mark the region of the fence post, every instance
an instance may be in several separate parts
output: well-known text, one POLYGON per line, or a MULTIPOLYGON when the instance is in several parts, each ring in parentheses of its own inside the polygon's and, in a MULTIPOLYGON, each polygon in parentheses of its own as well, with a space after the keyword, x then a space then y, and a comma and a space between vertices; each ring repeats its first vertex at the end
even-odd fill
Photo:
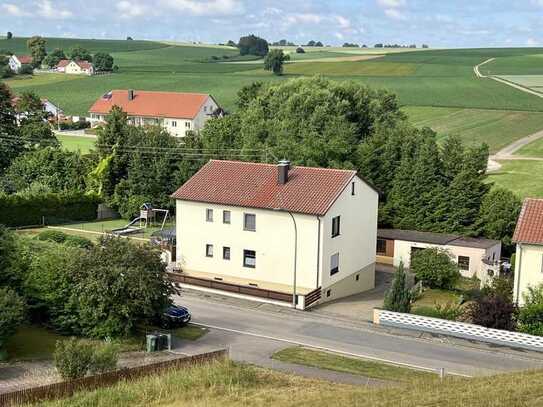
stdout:
POLYGON ((445 369, 442 367, 438 369, 439 371, 439 376, 441 380, 443 380, 445 376, 445 369))

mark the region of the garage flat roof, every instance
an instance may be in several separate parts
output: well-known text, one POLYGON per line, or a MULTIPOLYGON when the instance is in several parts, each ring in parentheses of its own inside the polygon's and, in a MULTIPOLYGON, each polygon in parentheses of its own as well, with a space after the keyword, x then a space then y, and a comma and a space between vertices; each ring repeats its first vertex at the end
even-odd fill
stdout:
POLYGON ((411 230, 391 229, 378 229, 377 237, 383 239, 407 241, 440 245, 448 245, 464 247, 468 247, 486 249, 500 243, 501 241, 483 238, 464 237, 459 235, 430 232, 424 232, 411 230))

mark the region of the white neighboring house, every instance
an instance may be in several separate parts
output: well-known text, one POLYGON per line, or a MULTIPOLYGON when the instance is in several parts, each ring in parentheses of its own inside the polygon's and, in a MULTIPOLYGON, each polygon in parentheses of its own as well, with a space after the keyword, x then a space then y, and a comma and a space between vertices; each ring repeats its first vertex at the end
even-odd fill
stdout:
POLYGON ((89 76, 94 74, 94 67, 92 63, 86 61, 82 61, 68 60, 60 60, 56 68, 57 72, 68 74, 85 75, 89 75, 89 76))
POLYGON ((106 118, 113 106, 117 106, 127 113, 129 122, 137 126, 152 125, 158 125, 166 129, 174 137, 184 137, 188 131, 200 131, 207 120, 222 112, 218 104, 212 96, 208 94, 172 92, 140 91, 130 90, 112 90, 97 100, 89 110, 89 115, 87 119, 93 127, 105 122, 106 118))
POLYGON ((219 290, 235 295, 243 295, 263 301, 272 301, 285 305, 292 304, 295 297, 297 308, 304 309, 309 306, 358 293, 374 288, 378 199, 377 191, 358 176, 355 171, 291 166, 288 161, 282 161, 278 165, 242 162, 211 160, 171 196, 176 199, 176 229, 177 241, 176 266, 171 278, 179 283, 219 290))
POLYGON ((32 64, 33 60, 32 56, 26 55, 16 55, 14 54, 9 57, 8 64, 11 70, 16 73, 19 73, 20 68, 24 65, 32 64))
POLYGON ((543 284, 543 199, 532 198, 528 198, 524 200, 522 209, 519 216, 513 238, 513 242, 516 243, 516 254, 514 276, 514 301, 520 305, 524 305, 524 296, 528 290, 528 287, 536 287, 543 284))
MULTIPOLYGON (((43 111, 47 113, 48 119, 59 119, 64 118, 64 113, 61 108, 46 98, 42 98, 41 100, 43 108, 43 111)), ((21 112, 16 114, 16 119, 17 117, 18 122, 27 115, 25 114, 27 113, 21 112)), ((12 106, 16 107, 19 97, 14 97, 12 100, 12 106)))
POLYGON ((447 251, 458 265, 462 276, 467 277, 475 276, 480 280, 482 285, 498 274, 500 269, 501 241, 482 238, 463 237, 459 235, 396 229, 379 229, 377 233, 377 263, 393 265, 397 267, 402 261, 406 268, 410 267, 412 255, 418 250, 429 248, 437 248, 447 251))

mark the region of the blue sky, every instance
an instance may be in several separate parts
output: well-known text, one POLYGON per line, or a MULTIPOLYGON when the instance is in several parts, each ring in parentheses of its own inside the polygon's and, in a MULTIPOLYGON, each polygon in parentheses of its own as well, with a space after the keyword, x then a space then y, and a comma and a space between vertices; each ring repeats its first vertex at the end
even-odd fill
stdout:
POLYGON ((341 44, 346 41, 372 45, 378 42, 416 44, 427 43, 434 47, 527 46, 543 46, 543 0, 336 0, 289 0, 95 0, 0 0, 0 31, 11 31, 17 36, 41 35, 48 36, 98 38, 124 38, 129 35, 137 39, 175 40, 180 41, 225 42, 229 39, 237 40, 242 34, 253 33, 273 41, 284 38, 297 43, 306 43, 309 39, 319 40, 327 44, 341 44))

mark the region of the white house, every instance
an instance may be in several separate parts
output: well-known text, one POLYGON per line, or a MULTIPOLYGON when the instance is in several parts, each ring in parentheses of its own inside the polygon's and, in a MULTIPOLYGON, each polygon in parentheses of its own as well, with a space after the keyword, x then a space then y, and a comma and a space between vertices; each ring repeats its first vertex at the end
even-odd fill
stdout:
POLYGON ((32 64, 33 60, 31 56, 25 55, 20 55, 18 56, 14 54, 9 57, 8 64, 10 68, 13 72, 18 73, 23 64, 24 65, 32 64))
POLYGON ((202 129, 206 121, 222 110, 212 96, 207 94, 190 93, 123 90, 112 90, 97 100, 89 110, 89 120, 93 126, 104 123, 112 107, 117 106, 127 113, 129 121, 136 126, 151 125, 158 125, 165 128, 170 134, 176 137, 184 137, 188 131, 198 131, 202 129))
POLYGON ((516 244, 516 255, 514 275, 514 300, 521 305, 524 303, 524 295, 529 287, 535 287, 543 283, 543 199, 527 198, 524 202, 514 233, 513 240, 516 244))
POLYGON ((196 174, 171 196, 176 199, 176 224, 177 244, 175 281, 188 284, 285 304, 292 304, 295 299, 298 308, 304 309, 308 306, 368 290, 374 287, 375 251, 377 224, 378 192, 353 171, 292 166, 286 160, 277 165, 230 161, 211 160, 196 174))
MULTIPOLYGON (((47 113, 47 119, 56 119, 63 118, 64 114, 61 108, 53 103, 53 102, 45 98, 41 99, 43 111, 47 113)), ((27 112, 18 112, 16 115, 18 121, 19 121, 27 116, 27 112)), ((15 108, 19 100, 19 96, 12 98, 12 104, 15 108)))
POLYGON ((59 62, 56 67, 57 72, 69 74, 82 75, 94 75, 94 67, 92 63, 86 61, 82 61, 70 60, 64 59, 59 62))
POLYGON ((432 233, 409 230, 389 229, 379 229, 377 233, 377 262, 397 266, 402 262, 409 269, 412 255, 418 250, 429 248, 437 248, 447 251, 458 265, 462 275, 466 277, 477 276, 483 285, 491 278, 498 275, 500 267, 501 241, 482 238, 463 237, 455 234, 432 233))

